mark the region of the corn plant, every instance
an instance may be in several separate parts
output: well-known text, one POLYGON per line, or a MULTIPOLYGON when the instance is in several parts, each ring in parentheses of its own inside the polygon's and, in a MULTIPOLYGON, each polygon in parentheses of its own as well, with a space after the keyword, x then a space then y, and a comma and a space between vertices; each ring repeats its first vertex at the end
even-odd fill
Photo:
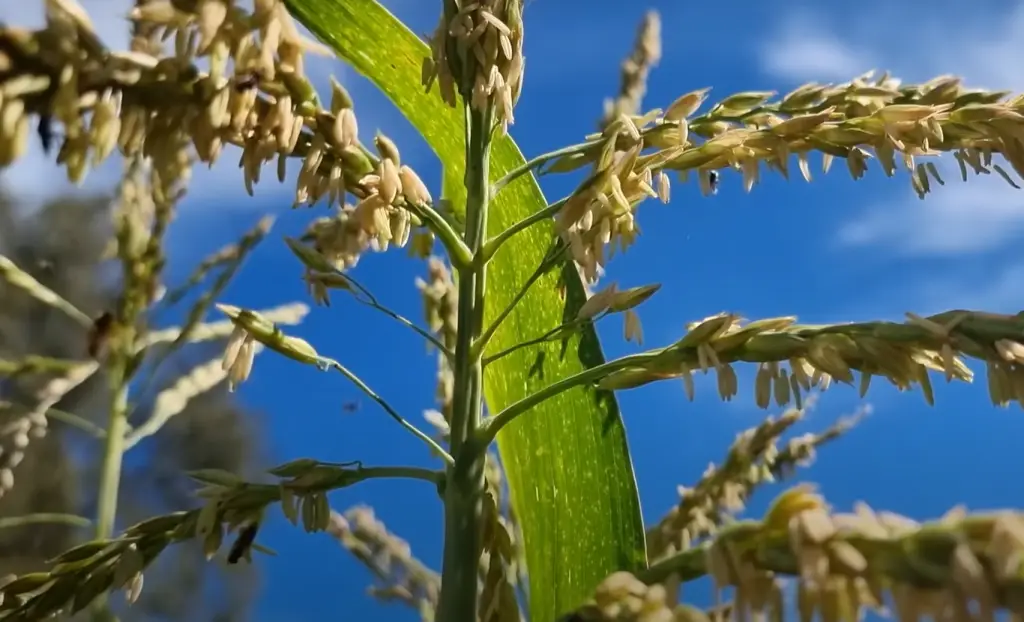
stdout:
MULTIPOLYGON (((260 346, 319 371, 339 373, 434 454, 437 469, 298 459, 270 470, 272 483, 246 482, 233 473, 195 472, 203 508, 145 520, 114 537, 102 512, 98 537, 56 558, 51 568, 4 584, 1 620, 32 620, 83 608, 116 588, 137 593, 144 568, 172 543, 199 538, 211 557, 226 546, 229 562, 251 557, 265 512, 273 505, 306 531, 329 531, 382 581, 376 595, 418 608, 424 619, 451 622, 526 620, 691 620, 784 613, 780 580, 795 576, 800 619, 846 620, 890 602, 902 619, 1021 615, 1023 516, 1013 510, 973 515, 957 510, 926 525, 860 505, 854 513, 835 513, 809 486, 794 486, 777 497, 762 520, 729 520, 759 483, 787 476, 850 426, 848 420, 818 434, 781 441, 815 394, 835 382, 867 391, 872 378, 932 397, 932 377, 972 381, 963 356, 985 362, 990 400, 999 406, 1024 399, 1024 317, 961 310, 891 322, 803 325, 791 316, 747 321, 729 312, 693 321, 677 341, 605 362, 593 326, 608 315, 622 315, 627 339, 642 340, 638 309, 659 286, 600 284, 605 264, 639 238, 638 206, 649 198, 670 201, 670 176, 714 193, 721 169, 737 169, 748 192, 771 170, 788 178, 792 163, 809 182, 811 157, 820 153, 825 171, 839 158, 858 180, 873 159, 888 177, 903 169, 922 198, 942 181, 930 157, 952 152, 964 175, 996 173, 1017 184, 994 155, 1024 175, 1024 97, 966 88, 953 76, 911 85, 869 74, 840 85, 807 84, 785 95, 743 91, 708 105, 709 89, 693 89, 659 110, 641 106, 648 74, 660 54, 658 17, 648 14, 597 132, 572 145, 526 160, 509 136, 525 74, 522 0, 443 0, 436 32, 423 42, 373 0, 255 0, 251 12, 227 0, 140 1, 129 17, 150 44, 126 53, 106 50, 75 0, 47 0, 47 25, 40 31, 0 28, 0 163, 9 164, 25 151, 34 118, 63 126, 58 159, 73 181, 115 150, 137 166, 151 166, 158 205, 177 195, 192 159, 213 164, 228 144, 241 150, 242 181, 250 195, 271 160, 281 181, 298 166, 294 204, 328 209, 299 238, 287 238, 316 303, 344 295, 390 316, 433 346, 439 360, 438 409, 430 414, 432 434, 414 425, 339 360, 289 333, 266 314, 223 302, 216 306, 234 326, 220 366, 233 386, 246 381, 260 346), (721 463, 680 494, 679 505, 645 530, 615 392, 676 378, 692 398, 695 374, 714 374, 722 400, 740 395, 736 365, 757 365, 753 396, 759 408, 796 406, 740 435, 721 463), (424 566, 364 508, 332 512, 326 493, 375 478, 411 478, 436 488, 444 509, 444 553, 438 574, 424 566), (433 190, 402 158, 400 146, 380 131, 364 145, 352 96, 336 81, 323 99, 303 73, 306 52, 338 55, 382 90, 425 138, 445 167, 443 183, 433 190), (427 263, 421 290, 428 324, 423 328, 388 308, 354 274, 363 255, 405 246, 427 263), (678 602, 679 585, 703 576, 712 577, 716 595, 730 587, 732 599, 707 612, 678 602), (570 195, 549 203, 538 186, 540 176, 576 172, 582 181, 570 195)), ((114 316, 115 334, 132 334, 133 298, 114 316)), ((109 434, 116 433, 125 406, 113 404, 109 434)), ((118 380, 133 367, 125 355, 112 366, 118 380)), ((106 456, 116 463, 122 438, 106 456)), ((143 253, 125 261, 149 266, 143 253)))

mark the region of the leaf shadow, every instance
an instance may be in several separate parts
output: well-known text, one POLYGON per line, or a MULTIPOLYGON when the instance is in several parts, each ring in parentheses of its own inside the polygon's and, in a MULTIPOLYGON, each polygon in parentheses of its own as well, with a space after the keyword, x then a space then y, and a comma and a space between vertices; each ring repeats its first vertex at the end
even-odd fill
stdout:
MULTIPOLYGON (((557 269, 558 273, 557 286, 565 292, 560 323, 564 325, 574 321, 581 306, 585 303, 587 298, 585 288, 575 265, 568 255, 566 246, 556 233, 544 258, 535 271, 535 276, 557 269)), ((576 355, 583 366, 589 368, 600 365, 605 362, 596 330, 592 324, 588 324, 566 334, 558 340, 560 344, 558 359, 563 361, 570 353, 573 337, 578 336, 579 340, 576 349, 576 355)), ((604 413, 602 424, 602 436, 610 433, 619 419, 619 408, 613 392, 586 386, 598 408, 604 413)), ((544 379, 547 353, 546 349, 539 349, 528 372, 528 377, 544 379)))
MULTIPOLYGON (((574 321, 578 311, 586 300, 586 291, 576 267, 569 259, 562 262, 559 279, 560 285, 566 293, 562 316, 562 324, 574 321)), ((605 362, 596 330, 593 324, 587 324, 573 334, 580 335, 576 354, 585 368, 597 367, 605 362)), ((619 408, 613 392, 592 387, 587 387, 598 407, 605 413, 602 425, 602 435, 607 435, 616 425, 619 419, 619 408)), ((560 358, 564 359, 569 350, 572 333, 561 339, 560 358)))

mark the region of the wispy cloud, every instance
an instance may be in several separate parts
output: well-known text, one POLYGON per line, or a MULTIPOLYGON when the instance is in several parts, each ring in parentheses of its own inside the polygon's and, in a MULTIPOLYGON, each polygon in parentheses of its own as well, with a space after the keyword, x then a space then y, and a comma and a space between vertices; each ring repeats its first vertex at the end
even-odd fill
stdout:
POLYGON ((887 287, 885 294, 875 297, 865 310, 873 317, 880 312, 887 317, 895 317, 887 312, 901 314, 908 308, 925 315, 947 311, 951 309, 970 309, 1001 313, 1014 314, 1024 310, 1024 290, 1020 285, 1024 280, 1024 262, 1013 258, 1002 257, 995 261, 957 262, 903 287, 887 287))
POLYGON ((1017 1, 1007 10, 1006 2, 992 0, 975 2, 968 13, 955 2, 940 2, 930 5, 928 11, 920 11, 915 2, 885 3, 875 0, 853 15, 846 11, 832 13, 796 8, 783 16, 758 50, 763 70, 771 75, 794 81, 812 80, 825 81, 847 80, 868 69, 890 70, 904 79, 919 80, 947 73, 963 76, 973 86, 987 88, 1024 89, 1024 69, 1017 60, 1024 52, 1024 3, 1017 1))
POLYGON ((926 313, 935 313, 953 308, 981 309, 992 312, 1005 313, 1017 313, 1024 310, 1024 290, 1020 287, 1024 279, 1024 263, 1015 263, 989 272, 984 279, 966 278, 954 280, 940 279, 924 283, 919 289, 919 298, 926 313))
POLYGON ((908 175, 902 174, 892 182, 899 185, 898 196, 869 205, 856 219, 847 222, 838 228, 839 243, 851 246, 880 246, 900 255, 937 256, 986 251, 1010 242, 1024 232, 1024 196, 996 175, 977 177, 971 171, 967 183, 962 182, 955 166, 946 168, 942 172, 947 185, 934 189, 924 200, 919 199, 906 181, 908 175))
POLYGON ((764 70, 772 75, 795 81, 812 79, 820 81, 845 81, 872 68, 874 63, 868 50, 855 48, 852 43, 836 38, 823 27, 818 18, 804 14, 794 14, 784 21, 779 30, 763 48, 761 57, 764 70))
POLYGON ((1024 290, 1020 285, 1024 280, 1024 264, 1011 250, 994 256, 978 257, 970 261, 955 260, 929 263, 923 271, 894 269, 873 277, 863 277, 857 280, 858 287, 850 291, 849 296, 836 302, 830 309, 814 319, 819 322, 845 322, 852 318, 897 321, 905 321, 905 312, 910 311, 926 316, 957 309, 982 310, 987 312, 1013 314, 1024 311, 1024 290))
MULTIPOLYGON (((1018 60, 1024 56, 1024 3, 1018 1, 1008 10, 1005 2, 976 2, 968 12, 957 2, 936 2, 923 12, 913 3, 883 3, 875 0, 854 15, 847 12, 830 14, 797 8, 781 19, 774 32, 758 49, 764 73, 795 83, 845 81, 869 69, 888 70, 904 80, 919 81, 950 73, 963 77, 969 87, 1024 91, 1024 67, 1018 60)), ((955 182, 937 189, 921 202, 905 184, 900 186, 896 197, 869 204, 838 230, 841 243, 852 245, 884 245, 899 253, 946 255, 983 251, 1011 242, 1024 231, 1024 196, 994 176, 988 179, 970 179, 968 184, 955 182)), ((956 179, 955 167, 948 167, 947 175, 956 179)))

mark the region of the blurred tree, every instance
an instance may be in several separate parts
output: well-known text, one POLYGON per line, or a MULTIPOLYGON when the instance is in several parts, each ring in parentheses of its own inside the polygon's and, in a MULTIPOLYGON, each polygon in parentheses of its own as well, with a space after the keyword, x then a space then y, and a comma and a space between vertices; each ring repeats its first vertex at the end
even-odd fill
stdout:
MULTIPOLYGON (((182 472, 191 469, 218 468, 242 474, 251 473, 260 459, 252 415, 243 411, 221 387, 194 399, 156 435, 147 439, 126 458, 118 521, 123 524, 197 505, 191 494, 194 485, 182 472)), ((87 314, 98 315, 115 300, 117 269, 103 259, 111 238, 110 197, 60 197, 37 209, 25 209, 0 186, 0 252, 87 314)), ((212 621, 240 621, 249 617, 247 604, 258 579, 251 566, 204 563, 200 543, 192 542, 168 550, 146 576, 146 587, 139 602, 129 609, 116 604, 123 620, 212 621)), ((14 469, 15 485, 0 498, 0 518, 48 512, 93 516, 99 441, 79 428, 50 417, 46 437, 32 439, 20 464, 14 469)), ((0 360, 18 360, 31 354, 78 361, 86 357, 86 333, 65 316, 0 282, 0 360)), ((90 535, 79 527, 57 524, 36 524, 0 529, 0 575, 40 570, 44 562, 90 535)), ((57 411, 70 412, 102 428, 107 417, 108 393, 102 374, 95 375, 54 405, 57 411)), ((0 401, 18 404, 39 380, 28 376, 0 378, 0 401)), ((161 376, 171 380, 188 365, 180 355, 181 365, 167 364, 161 376)), ((199 353, 211 357, 214 345, 206 353, 189 350, 188 359, 199 353)), ((136 413, 138 420, 147 417, 145 406, 136 413)))

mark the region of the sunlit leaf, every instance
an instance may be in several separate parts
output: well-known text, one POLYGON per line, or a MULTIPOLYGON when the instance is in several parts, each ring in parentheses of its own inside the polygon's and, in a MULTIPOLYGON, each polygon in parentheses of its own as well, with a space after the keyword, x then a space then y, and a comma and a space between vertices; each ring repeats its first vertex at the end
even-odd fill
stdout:
MULTIPOLYGON (((645 566, 644 534, 635 479, 617 404, 612 396, 581 388, 558 395, 504 430, 497 438, 517 514, 522 522, 530 580, 530 617, 533 622, 549 622, 580 604, 606 575, 615 570, 635 570, 645 566)), ((444 165, 446 195, 457 217, 465 210, 463 124, 462 111, 445 107, 437 93, 425 93, 420 85, 421 61, 429 53, 425 44, 374 0, 286 0, 290 11, 301 23, 383 91, 421 133, 444 165)), ((595 333, 589 328, 565 343, 557 342, 515 353, 490 364, 485 377, 485 398, 492 413, 553 382, 604 361, 595 333)), ((489 352, 496 352, 545 333, 573 316, 586 296, 574 267, 566 266, 561 275, 567 280, 567 299, 563 304, 557 292, 559 270, 543 276, 494 336, 489 352)), ((517 236, 493 261, 489 275, 485 318, 493 321, 542 261, 551 241, 551 228, 535 227, 517 236)), ((492 236, 547 205, 534 177, 524 176, 504 189, 493 201, 488 231, 492 236)), ((500 137, 493 146, 491 169, 494 180, 525 161, 512 139, 500 137)))

